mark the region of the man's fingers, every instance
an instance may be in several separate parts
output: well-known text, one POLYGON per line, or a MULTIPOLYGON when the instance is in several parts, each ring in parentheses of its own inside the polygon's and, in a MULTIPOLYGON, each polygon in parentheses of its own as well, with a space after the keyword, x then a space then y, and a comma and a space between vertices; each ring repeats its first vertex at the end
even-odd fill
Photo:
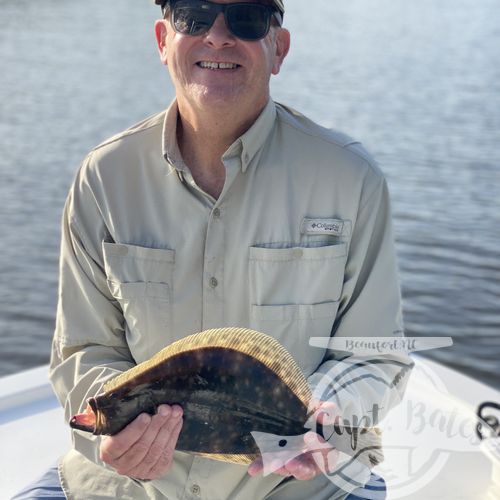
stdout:
POLYGON ((313 415, 314 419, 323 425, 335 425, 339 420, 341 415, 339 407, 334 403, 330 401, 326 401, 312 400, 309 406, 310 410, 313 415))
MULTIPOLYGON (((309 452, 289 460, 284 466, 279 460, 270 461, 269 466, 270 472, 285 477, 293 476, 297 479, 302 480, 308 480, 313 478, 320 472, 309 452)), ((262 458, 258 458, 249 466, 248 471, 249 475, 255 476, 263 472, 263 463, 262 458)))
POLYGON ((293 476, 299 480, 308 480, 313 478, 320 472, 314 461, 308 452, 299 456, 291 460, 286 463, 285 468, 288 474, 293 476))
POLYGON ((137 441, 116 461, 114 466, 119 474, 126 475, 131 477, 146 478, 144 475, 154 466, 161 452, 156 445, 157 438, 164 424, 170 420, 172 411, 170 407, 166 405, 161 405, 158 409, 156 414, 151 418, 150 423, 146 430, 138 441, 137 441))
POLYGON ((309 452, 316 466, 320 472, 325 474, 329 474, 333 472, 337 466, 338 461, 339 453, 337 449, 332 448, 331 450, 322 450, 318 452, 309 452))
POLYGON ((278 459, 275 459, 270 462, 269 468, 271 473, 279 475, 286 477, 290 476, 290 474, 282 460, 278 459))
POLYGON ((330 446, 323 437, 312 431, 308 431, 304 436, 305 451, 313 451, 323 449, 330 446))
POLYGON ((148 427, 151 421, 151 416, 147 414, 141 414, 121 431, 117 434, 113 436, 107 436, 102 439, 100 449, 100 459, 111 465, 127 452, 142 436, 148 427))
POLYGON ((168 435, 169 437, 166 443, 166 446, 173 449, 175 448, 182 426, 182 414, 183 416, 182 408, 176 405, 173 409, 172 417, 171 421, 166 423, 166 428, 168 431, 168 435), (179 427, 179 423, 181 424, 179 427))
POLYGON ((148 479, 155 479, 166 473, 171 466, 177 441, 183 425, 182 414, 180 407, 178 407, 178 411, 173 411, 172 416, 163 426, 158 435, 157 440, 153 444, 151 450, 152 456, 155 457, 153 465, 143 478, 148 479))
POLYGON ((313 432, 309 432, 304 435, 304 442, 306 446, 306 452, 288 461, 285 465, 286 472, 299 480, 309 480, 321 473, 333 471, 337 461, 338 452, 320 436, 313 432))
POLYGON ((338 461, 338 450, 334 448, 331 444, 324 440, 324 438, 313 432, 308 432, 304 437, 304 441, 308 450, 307 454, 314 463, 316 468, 323 473, 328 473, 333 472, 338 461))
POLYGON ((175 447, 182 427, 182 409, 178 406, 170 407, 166 405, 161 405, 153 417, 143 413, 122 431, 114 436, 103 438, 101 445, 101 459, 112 467, 120 474, 139 479, 154 479, 167 472, 171 464, 175 447))

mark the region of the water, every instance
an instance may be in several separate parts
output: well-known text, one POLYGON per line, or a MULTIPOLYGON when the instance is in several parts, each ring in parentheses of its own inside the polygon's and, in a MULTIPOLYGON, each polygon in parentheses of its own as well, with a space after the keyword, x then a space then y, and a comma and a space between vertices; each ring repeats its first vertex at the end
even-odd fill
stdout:
MULTIPOLYGON (((500 49, 500 13, 497 0, 372 0, 289 2, 286 23, 293 33, 292 50, 279 77, 273 80, 273 97, 303 111, 317 121, 362 139, 379 161, 388 179, 392 195, 407 331, 409 335, 448 335, 454 338, 454 347, 430 352, 430 356, 500 388, 500 49)), ((159 9, 149 1, 125 0, 118 2, 87 1, 77 3, 58 0, 3 0, 0 6, 0 235, 0 375, 48 362, 56 306, 59 221, 64 199, 79 162, 90 148, 112 134, 167 106, 173 96, 172 87, 156 55, 152 26, 159 9)))

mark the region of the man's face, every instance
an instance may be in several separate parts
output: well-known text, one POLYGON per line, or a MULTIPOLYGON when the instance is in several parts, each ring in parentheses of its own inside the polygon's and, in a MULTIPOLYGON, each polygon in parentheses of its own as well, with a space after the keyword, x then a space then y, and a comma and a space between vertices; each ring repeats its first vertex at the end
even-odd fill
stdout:
MULTIPOLYGON (((176 93, 180 106, 186 104, 199 109, 208 109, 213 106, 225 107, 235 106, 244 111, 246 105, 261 109, 266 103, 269 96, 269 82, 271 74, 277 74, 289 48, 289 34, 285 29, 271 27, 269 34, 263 40, 253 41, 244 41, 231 34, 227 27, 222 13, 220 13, 209 31, 199 36, 184 35, 176 32, 168 20, 157 21, 155 28, 161 59, 169 68, 170 74, 176 89, 176 93)), ((238 0, 218 0, 214 3, 239 3, 238 0)))

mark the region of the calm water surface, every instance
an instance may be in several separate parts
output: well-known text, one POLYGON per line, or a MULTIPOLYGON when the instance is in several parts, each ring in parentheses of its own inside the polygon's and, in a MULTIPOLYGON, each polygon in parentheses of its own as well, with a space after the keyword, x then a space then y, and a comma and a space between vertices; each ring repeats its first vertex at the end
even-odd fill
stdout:
MULTIPOLYGON (((352 0, 348 2, 313 0, 307 3, 291 2, 285 20, 293 35, 292 50, 280 76, 273 80, 273 97, 300 110, 324 125, 340 129, 362 140, 379 161, 391 188, 408 335, 453 336, 453 348, 431 351, 429 355, 500 388, 500 11, 497 0, 406 0, 352 0)), ((152 24, 159 11, 149 0, 64 2, 60 0, 2 0, 0 6, 0 374, 6 374, 47 362, 55 315, 60 214, 67 190, 81 159, 96 143, 167 106, 174 92, 155 50, 152 24)))

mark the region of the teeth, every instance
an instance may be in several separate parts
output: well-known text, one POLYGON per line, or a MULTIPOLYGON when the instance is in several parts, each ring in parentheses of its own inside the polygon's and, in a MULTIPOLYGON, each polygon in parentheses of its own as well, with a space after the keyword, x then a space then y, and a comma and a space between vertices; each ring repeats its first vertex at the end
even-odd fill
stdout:
POLYGON ((205 61, 199 63, 199 66, 203 68, 216 70, 217 69, 233 69, 237 68, 237 64, 221 62, 221 63, 205 61))

